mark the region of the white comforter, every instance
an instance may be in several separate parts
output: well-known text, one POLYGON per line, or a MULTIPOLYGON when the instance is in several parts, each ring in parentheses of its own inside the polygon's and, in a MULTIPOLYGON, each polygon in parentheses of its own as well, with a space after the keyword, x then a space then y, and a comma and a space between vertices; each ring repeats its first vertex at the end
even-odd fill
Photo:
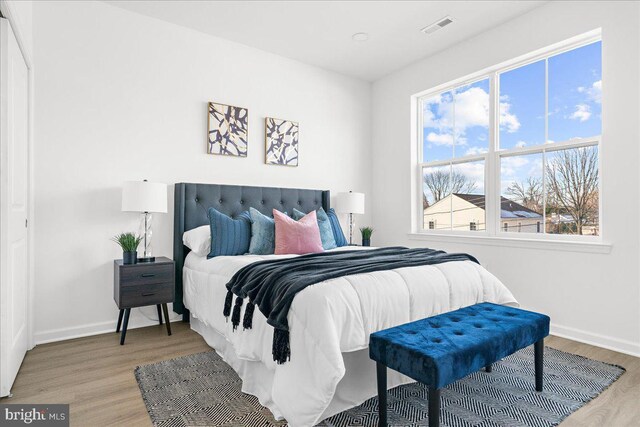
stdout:
POLYGON ((248 255, 207 259, 190 253, 185 263, 184 274, 185 303, 192 315, 224 336, 240 359, 262 362, 274 373, 271 397, 279 413, 285 417, 291 426, 311 426, 317 423, 331 402, 338 383, 345 374, 345 366, 342 353, 358 351, 367 347, 370 333, 404 323, 486 301, 501 304, 518 304, 511 292, 494 276, 482 267, 470 261, 445 263, 431 266, 412 267, 350 276, 326 281, 309 287, 296 295, 288 315, 290 331, 291 360, 281 366, 273 362, 271 352, 273 328, 266 323, 266 318, 256 309, 251 330, 233 330, 222 314, 226 290, 225 285, 236 271, 246 265, 261 260, 288 257, 275 255, 263 256, 248 255))

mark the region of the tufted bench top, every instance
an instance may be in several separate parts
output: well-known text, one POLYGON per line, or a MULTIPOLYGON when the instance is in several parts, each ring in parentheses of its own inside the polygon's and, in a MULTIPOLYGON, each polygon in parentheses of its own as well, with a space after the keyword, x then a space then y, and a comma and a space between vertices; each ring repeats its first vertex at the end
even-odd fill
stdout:
POLYGON ((548 335, 550 319, 545 315, 511 307, 489 303, 481 303, 475 305, 412 322, 371 334, 369 350, 371 359, 432 387, 441 388, 542 339, 548 335))

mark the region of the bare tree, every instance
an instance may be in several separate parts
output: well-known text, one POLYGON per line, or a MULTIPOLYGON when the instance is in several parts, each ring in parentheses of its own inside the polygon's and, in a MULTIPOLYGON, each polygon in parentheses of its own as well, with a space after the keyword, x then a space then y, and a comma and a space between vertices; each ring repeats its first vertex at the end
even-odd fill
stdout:
POLYGON ((463 174, 456 172, 449 173, 448 171, 437 170, 428 174, 424 175, 424 182, 434 198, 433 204, 452 193, 470 193, 475 190, 477 184, 468 177, 463 174))
POLYGON ((597 148, 593 147, 584 148, 563 150, 556 153, 551 160, 547 162, 546 172, 547 204, 552 203, 558 210, 562 210, 572 217, 575 222, 577 234, 583 235, 583 226, 588 223, 598 222, 598 161, 597 148))
POLYGON ((529 176, 526 182, 514 182, 506 189, 505 193, 515 201, 532 210, 541 214, 543 210, 543 187, 541 179, 529 176))
POLYGON ((423 210, 428 208, 430 206, 427 198, 425 194, 423 192, 423 210))

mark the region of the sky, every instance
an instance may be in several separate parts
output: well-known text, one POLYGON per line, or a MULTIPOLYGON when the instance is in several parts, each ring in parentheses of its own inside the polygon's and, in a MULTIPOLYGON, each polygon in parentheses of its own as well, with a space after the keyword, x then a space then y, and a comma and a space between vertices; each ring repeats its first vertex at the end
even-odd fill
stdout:
MULTIPOLYGON (((547 61, 548 79, 548 144, 579 138, 601 135, 601 100, 602 96, 601 59, 601 41, 550 57, 547 61)), ((441 94, 423 102, 423 161, 428 162, 487 152, 489 142, 489 80, 485 79, 441 94)), ((545 59, 499 74, 500 120, 499 145, 502 150, 541 144, 545 141, 545 59)), ((515 181, 524 182, 529 176, 542 177, 542 154, 503 157, 501 168, 502 192, 515 181)), ((454 166, 457 172, 464 173, 476 182, 476 193, 484 192, 484 173, 483 162, 472 164, 461 164, 454 166)))

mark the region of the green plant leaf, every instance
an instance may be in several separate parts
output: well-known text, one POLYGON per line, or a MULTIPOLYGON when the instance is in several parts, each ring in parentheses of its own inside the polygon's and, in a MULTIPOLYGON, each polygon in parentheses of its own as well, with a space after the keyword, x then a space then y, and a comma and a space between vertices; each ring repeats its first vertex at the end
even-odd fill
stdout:
POLYGON ((361 227, 360 229, 362 236, 363 239, 370 239, 374 229, 371 227, 365 226, 367 227, 361 227))
POLYGON ((132 232, 127 232, 123 233, 114 236, 111 240, 115 242, 122 248, 123 252, 133 252, 137 251, 138 246, 143 239, 132 232))

